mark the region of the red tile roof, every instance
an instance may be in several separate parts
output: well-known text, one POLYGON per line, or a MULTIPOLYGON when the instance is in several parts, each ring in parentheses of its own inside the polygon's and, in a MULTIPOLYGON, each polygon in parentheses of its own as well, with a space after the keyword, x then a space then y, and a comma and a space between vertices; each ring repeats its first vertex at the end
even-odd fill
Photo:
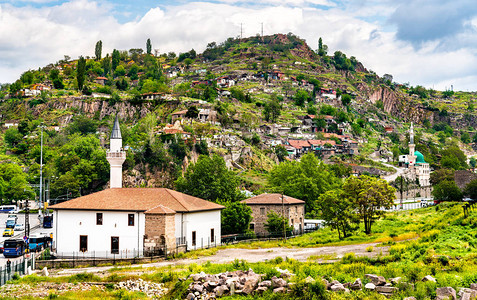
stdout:
MULTIPOLYGON (((282 195, 278 193, 274 193, 270 194, 266 193, 247 199, 240 201, 249 205, 268 204, 282 204, 282 195)), ((298 204, 305 204, 305 201, 294 198, 289 196, 283 195, 283 204, 287 205, 298 204)))
POLYGON ((300 149, 304 147, 310 147, 310 145, 307 140, 288 140, 289 145, 297 149, 300 149))
POLYGON ((329 144, 333 146, 337 144, 336 143, 334 140, 308 140, 308 142, 312 145, 324 145, 328 143, 329 144))
POLYGON ((169 214, 173 212, 191 212, 213 210, 223 209, 224 207, 215 203, 165 188, 112 188, 77 198, 51 206, 50 208, 59 210, 63 209, 68 210, 83 210, 142 211, 148 213, 154 213, 169 214))

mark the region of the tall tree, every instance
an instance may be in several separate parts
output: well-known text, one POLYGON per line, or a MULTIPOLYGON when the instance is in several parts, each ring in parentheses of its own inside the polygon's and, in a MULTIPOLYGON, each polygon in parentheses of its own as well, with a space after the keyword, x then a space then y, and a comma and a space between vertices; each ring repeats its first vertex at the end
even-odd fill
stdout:
POLYGON ((149 55, 151 55, 152 50, 152 46, 151 41, 148 37, 146 44, 146 48, 148 56, 149 55))
POLYGON ((101 60, 102 52, 102 41, 100 40, 96 43, 95 50, 95 55, 97 61, 101 60))
POLYGON ((332 190, 328 191, 320 196, 317 202, 317 207, 320 211, 321 218, 325 221, 327 225, 337 230, 340 239, 348 236, 352 228, 351 223, 356 221, 356 216, 353 207, 348 199, 342 190, 332 190))
POLYGON ((344 183, 343 188, 345 195, 355 209, 358 216, 363 220, 366 234, 371 234, 371 227, 374 221, 384 214, 383 208, 389 208, 394 204, 395 194, 395 189, 388 184, 385 180, 363 175, 364 176, 358 177, 351 176, 344 183))
POLYGON ((104 71, 104 74, 105 76, 108 75, 111 70, 111 60, 109 56, 109 54, 107 54, 105 58, 102 61, 102 67, 104 71))
POLYGON ((83 88, 85 78, 86 64, 86 59, 82 56, 80 56, 80 57, 77 64, 77 77, 78 89, 81 91, 83 88))
POLYGON ((459 188, 453 180, 444 180, 437 184, 438 185, 433 186, 432 194, 435 200, 442 201, 460 201, 462 200, 463 194, 459 188))
POLYGON ((312 213, 315 207, 316 201, 322 193, 335 188, 339 186, 340 182, 323 162, 318 159, 313 153, 309 153, 301 157, 300 162, 296 161, 283 162, 273 168, 270 172, 268 180, 272 190, 283 193, 292 197, 305 201, 305 213, 312 213))
POLYGON ((120 54, 118 50, 114 49, 112 55, 112 63, 111 70, 115 71, 117 67, 118 67, 120 59, 120 54))
POLYGON ((464 193, 468 196, 473 200, 476 201, 477 199, 477 179, 473 179, 475 180, 470 181, 467 185, 464 191, 464 193))
POLYGON ((277 99, 272 99, 264 105, 263 114, 267 122, 268 121, 269 121, 273 123, 277 120, 281 113, 281 106, 277 99))
POLYGON ((239 179, 233 172, 228 170, 226 166, 223 158, 217 155, 213 155, 212 158, 201 154, 195 164, 190 164, 185 174, 176 181, 176 186, 177 190, 190 195, 215 202, 219 200, 228 201, 234 201, 241 200, 242 196, 238 189, 239 183, 239 179))
POLYGON ((222 210, 221 214, 222 234, 241 234, 246 232, 249 228, 250 223, 252 218, 251 213, 252 213, 251 208, 244 203, 238 202, 234 202, 227 201, 223 202, 219 202, 219 204, 224 205, 225 209, 222 210))

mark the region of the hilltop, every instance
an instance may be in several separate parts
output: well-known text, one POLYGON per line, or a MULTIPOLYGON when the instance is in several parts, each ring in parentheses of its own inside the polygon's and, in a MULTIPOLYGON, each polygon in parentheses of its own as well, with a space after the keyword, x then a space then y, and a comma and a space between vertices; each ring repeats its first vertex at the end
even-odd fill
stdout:
POLYGON ((344 162, 359 170, 383 175, 393 170, 375 161, 381 159, 393 162, 399 154, 406 154, 406 131, 411 121, 418 124, 417 147, 436 169, 440 167, 440 149, 454 144, 471 154, 471 138, 476 135, 477 117, 474 109, 475 93, 430 90, 393 82, 391 75, 379 76, 364 66, 354 57, 338 51, 330 56, 324 43, 315 51, 294 34, 277 34, 239 39, 230 38, 221 43, 210 42, 203 53, 196 52, 153 54, 139 48, 126 51, 114 50, 112 54, 101 55, 101 44, 97 44, 96 57, 73 60, 69 57, 39 69, 27 71, 13 84, 2 87, 0 110, 4 127, 3 147, 7 160, 19 163, 26 172, 28 182, 35 182, 39 167, 39 124, 43 122, 47 134, 45 156, 47 175, 59 178, 52 185, 52 196, 60 196, 74 190, 75 196, 103 188, 107 183, 107 161, 100 159, 91 163, 106 147, 114 115, 118 115, 122 123, 123 138, 128 154, 125 169, 126 186, 160 186, 173 187, 175 179, 201 154, 215 153, 225 158, 227 166, 240 172, 243 188, 255 190, 265 190, 267 173, 282 160, 298 158, 309 145, 318 145, 320 157, 329 163, 344 162), (90 152, 81 151, 81 147, 89 147, 90 152))

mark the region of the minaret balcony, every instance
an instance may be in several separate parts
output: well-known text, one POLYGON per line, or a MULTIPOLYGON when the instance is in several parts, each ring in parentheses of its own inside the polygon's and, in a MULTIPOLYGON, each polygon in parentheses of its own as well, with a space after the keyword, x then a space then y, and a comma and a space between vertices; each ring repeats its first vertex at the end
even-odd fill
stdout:
POLYGON ((114 159, 126 159, 126 153, 125 151, 111 152, 107 151, 106 154, 106 158, 109 159, 109 158, 114 159))

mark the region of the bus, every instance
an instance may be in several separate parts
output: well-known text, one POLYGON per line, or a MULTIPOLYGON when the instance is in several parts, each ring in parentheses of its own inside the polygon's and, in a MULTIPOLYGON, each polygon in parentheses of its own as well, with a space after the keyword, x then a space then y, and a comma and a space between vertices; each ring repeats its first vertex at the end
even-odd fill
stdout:
POLYGON ((47 236, 40 234, 31 234, 29 240, 29 247, 30 251, 35 251, 33 252, 40 251, 47 246, 48 238, 47 236))
POLYGON ((43 228, 52 228, 53 226, 53 215, 45 215, 43 218, 43 228))
POLYGON ((16 257, 20 256, 24 254, 26 249, 26 244, 24 240, 20 239, 8 239, 4 241, 4 249, 3 253, 4 257, 16 257))
POLYGON ((4 206, 0 206, 0 213, 6 213, 13 212, 17 212, 17 207, 14 205, 2 205, 4 206))

